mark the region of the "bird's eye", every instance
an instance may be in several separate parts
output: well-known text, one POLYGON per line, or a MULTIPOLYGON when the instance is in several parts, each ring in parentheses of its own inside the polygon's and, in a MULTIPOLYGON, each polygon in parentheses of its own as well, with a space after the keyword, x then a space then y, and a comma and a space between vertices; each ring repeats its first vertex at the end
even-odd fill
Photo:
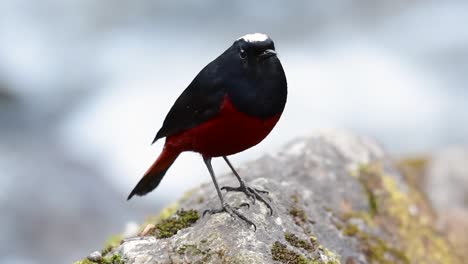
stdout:
POLYGON ((243 59, 247 58, 247 52, 245 50, 241 49, 239 53, 240 58, 243 59))

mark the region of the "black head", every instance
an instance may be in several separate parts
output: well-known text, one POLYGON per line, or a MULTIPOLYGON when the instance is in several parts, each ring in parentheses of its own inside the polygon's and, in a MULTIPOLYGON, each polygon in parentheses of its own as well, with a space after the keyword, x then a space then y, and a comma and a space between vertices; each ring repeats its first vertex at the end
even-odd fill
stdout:
POLYGON ((286 78, 281 64, 276 54, 274 42, 267 35, 258 33, 248 34, 239 38, 220 56, 208 66, 212 71, 221 86, 225 88, 236 106, 245 112, 255 116, 266 117, 278 112, 282 111, 286 100, 287 90, 286 78))
POLYGON ((276 56, 276 53, 274 43, 267 35, 259 33, 255 33, 253 34, 248 34, 239 38, 234 42, 233 47, 238 49, 239 56, 242 60, 250 62, 250 63, 261 62, 271 57, 276 56))
POLYGON ((239 38, 221 55, 213 62, 218 74, 223 75, 223 78, 230 78, 239 80, 247 78, 259 79, 259 77, 271 77, 270 75, 279 73, 283 75, 281 64, 276 55, 274 41, 265 34, 257 33, 245 35, 239 38))
POLYGON ((238 71, 239 74, 246 74, 247 72, 256 71, 263 66, 273 63, 279 63, 276 57, 276 53, 273 40, 264 34, 258 33, 248 34, 237 39, 228 50, 225 51, 220 57, 221 61, 219 63, 223 64, 233 70, 238 71), (275 60, 270 61, 268 60, 274 58, 275 60))

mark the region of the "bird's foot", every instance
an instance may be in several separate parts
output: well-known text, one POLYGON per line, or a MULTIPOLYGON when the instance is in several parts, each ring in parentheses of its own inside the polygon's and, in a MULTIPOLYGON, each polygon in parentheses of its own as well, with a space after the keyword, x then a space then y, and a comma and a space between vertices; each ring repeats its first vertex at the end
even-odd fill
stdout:
POLYGON ((268 192, 263 190, 261 190, 254 188, 249 187, 244 184, 240 185, 242 186, 237 187, 233 187, 225 186, 221 188, 221 190, 225 190, 228 192, 232 192, 230 191, 237 192, 242 192, 249 198, 253 200, 253 204, 255 204, 256 200, 258 200, 265 204, 270 211, 270 215, 272 215, 273 211, 272 207, 269 202, 267 202, 265 198, 263 198, 261 194, 268 194, 268 192))
POLYGON ((254 227, 254 230, 256 230, 256 225, 241 213, 237 210, 244 206, 249 207, 251 206, 247 203, 243 203, 238 207, 232 207, 229 205, 225 203, 226 204, 223 204, 222 208, 216 209, 206 210, 203 212, 203 216, 204 216, 209 213, 210 215, 214 214, 226 212, 227 213, 232 217, 236 217, 236 216, 244 221, 248 224, 254 227))

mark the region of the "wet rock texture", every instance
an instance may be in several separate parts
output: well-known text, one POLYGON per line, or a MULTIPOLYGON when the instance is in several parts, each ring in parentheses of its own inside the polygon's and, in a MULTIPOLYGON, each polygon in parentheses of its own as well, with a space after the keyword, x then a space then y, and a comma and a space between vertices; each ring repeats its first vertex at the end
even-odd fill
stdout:
MULTIPOLYGON (((407 178, 375 141, 345 132, 327 131, 294 141, 288 144, 277 154, 264 157, 243 166, 235 166, 250 186, 268 191, 275 213, 270 217, 268 208, 258 200, 254 205, 243 193, 224 193, 227 202, 235 207, 247 201, 251 203, 250 208, 243 207, 239 210, 257 225, 256 231, 242 221, 224 213, 196 218, 206 209, 219 207, 219 202, 212 183, 208 183, 190 192, 178 202, 170 206, 158 217, 147 222, 155 225, 144 230, 144 235, 122 240, 120 245, 106 250, 107 255, 118 255, 123 262, 132 264, 169 263, 442 263, 462 263, 444 237, 434 229, 435 215, 426 199, 413 184, 409 184, 407 178), (182 229, 162 238, 157 238, 167 233, 168 225, 173 222, 182 229), (183 218, 190 214, 190 220, 183 218)), ((220 185, 237 186, 234 175, 219 176, 220 185)), ((142 230, 148 225, 143 223, 142 230)))

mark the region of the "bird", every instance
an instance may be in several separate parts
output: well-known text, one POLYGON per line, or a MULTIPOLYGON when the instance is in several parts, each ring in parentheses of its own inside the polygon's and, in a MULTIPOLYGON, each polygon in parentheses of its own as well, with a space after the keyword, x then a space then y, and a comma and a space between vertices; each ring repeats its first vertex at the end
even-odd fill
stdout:
MULTIPOLYGON (((169 111, 160 129, 153 140, 152 145, 161 138, 165 138, 164 148, 156 160, 143 176, 128 196, 129 201, 134 195, 141 196, 146 195, 157 187, 170 167, 182 152, 197 152, 201 155, 210 175, 222 206, 217 209, 206 210, 203 215, 207 213, 213 214, 225 212, 234 217, 238 217, 256 228, 255 224, 242 214, 239 207, 232 206, 225 202, 221 191, 234 192, 243 192, 249 198, 263 202, 269 208, 271 216, 274 212, 271 206, 263 196, 269 192, 250 187, 241 178, 228 158, 228 156, 241 152, 258 144, 270 133, 280 119, 286 104, 288 91, 285 73, 277 54, 273 40, 268 35, 261 33, 253 33, 242 36, 235 40, 231 46, 202 69, 177 99, 169 111), (225 187, 219 188, 211 162, 212 158, 222 157, 232 171, 239 183, 239 187, 225 187)), ((241 206, 250 206, 244 202, 241 206)))

